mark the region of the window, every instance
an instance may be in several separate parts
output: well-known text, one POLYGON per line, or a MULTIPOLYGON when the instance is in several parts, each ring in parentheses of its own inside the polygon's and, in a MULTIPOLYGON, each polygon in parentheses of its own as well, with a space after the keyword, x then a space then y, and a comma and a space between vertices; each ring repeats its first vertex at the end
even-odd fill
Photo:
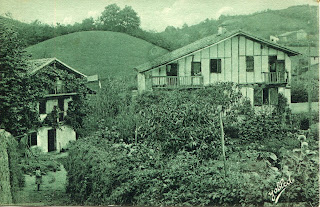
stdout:
POLYGON ((56 93, 63 93, 64 92, 64 88, 62 80, 58 79, 56 81, 56 93))
POLYGON ((283 60, 277 60, 276 67, 276 71, 279 72, 284 72, 285 70, 285 61, 283 60))
POLYGON ((277 56, 269 56, 269 71, 272 72, 276 72, 276 68, 277 56))
POLYGON ((210 72, 213 73, 221 73, 221 59, 210 59, 210 72))
POLYGON ((270 105, 278 105, 278 96, 279 96, 278 92, 278 88, 269 88, 269 96, 270 102, 269 100, 270 105))
POLYGON ((178 64, 176 63, 172 63, 170 65, 169 63, 166 67, 166 70, 167 76, 177 76, 178 70, 178 64))
POLYGON ((246 56, 246 72, 253 72, 254 70, 254 57, 252 56, 246 56))
POLYGON ((278 88, 255 88, 254 91, 254 106, 271 105, 278 105, 278 88))
POLYGON ((30 134, 29 133, 28 140, 29 138, 28 143, 29 146, 33 146, 37 145, 37 134, 38 133, 34 132, 30 134))
POLYGON ((39 113, 42 114, 46 114, 46 100, 43 100, 39 102, 39 113))
POLYGON ((64 98, 59 98, 58 101, 59 115, 59 120, 60 122, 64 120, 64 98))
POLYGON ((60 110, 60 111, 64 111, 64 98, 59 98, 58 101, 58 106, 60 110))
POLYGON ((192 62, 191 65, 191 76, 200 76, 201 74, 201 62, 192 62))
POLYGON ((263 100, 262 101, 264 105, 269 105, 269 89, 268 88, 264 88, 263 91, 263 95, 262 93, 263 100))
POLYGON ((263 102, 263 97, 262 99, 263 93, 263 89, 261 88, 254 88, 254 106, 262 106, 263 102))

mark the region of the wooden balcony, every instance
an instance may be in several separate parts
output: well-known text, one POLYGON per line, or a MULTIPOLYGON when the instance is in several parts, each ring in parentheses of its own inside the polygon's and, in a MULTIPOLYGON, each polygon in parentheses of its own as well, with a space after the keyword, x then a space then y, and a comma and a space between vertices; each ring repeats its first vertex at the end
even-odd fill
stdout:
POLYGON ((167 88, 171 89, 178 88, 198 88, 203 87, 203 77, 201 76, 153 76, 152 78, 151 76, 152 88, 167 88))
POLYGON ((289 77, 289 76, 288 72, 262 72, 263 74, 263 82, 269 84, 284 84, 288 83, 289 77))

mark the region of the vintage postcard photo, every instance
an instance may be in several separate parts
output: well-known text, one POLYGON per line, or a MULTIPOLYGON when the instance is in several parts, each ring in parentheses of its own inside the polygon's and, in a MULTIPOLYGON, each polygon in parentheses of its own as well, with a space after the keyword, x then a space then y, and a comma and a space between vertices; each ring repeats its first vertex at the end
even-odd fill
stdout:
POLYGON ((0 205, 23 206, 279 206, 319 207, 319 2, 315 0, 153 0, 0 0, 0 205))

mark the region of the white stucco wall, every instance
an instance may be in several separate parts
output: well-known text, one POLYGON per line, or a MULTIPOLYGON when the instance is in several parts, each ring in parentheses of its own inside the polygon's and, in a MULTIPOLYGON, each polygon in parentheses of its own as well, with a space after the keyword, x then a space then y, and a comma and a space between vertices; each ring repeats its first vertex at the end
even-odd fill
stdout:
MULTIPOLYGON (((71 141, 75 141, 76 139, 76 134, 74 130, 71 127, 67 126, 63 126, 58 129, 56 129, 56 148, 59 153, 63 147, 64 149, 68 144, 71 141)), ((38 129, 37 138, 37 146, 41 148, 43 152, 48 152, 48 130, 53 129, 50 127, 42 127, 38 129)))
POLYGON ((76 139, 76 133, 71 127, 67 126, 62 126, 61 128, 56 130, 57 142, 57 150, 60 152, 62 148, 65 148, 68 144, 71 141, 75 141, 76 139))
POLYGON ((42 149, 43 152, 48 152, 48 130, 52 129, 49 127, 42 127, 38 129, 37 138, 37 146, 42 149))

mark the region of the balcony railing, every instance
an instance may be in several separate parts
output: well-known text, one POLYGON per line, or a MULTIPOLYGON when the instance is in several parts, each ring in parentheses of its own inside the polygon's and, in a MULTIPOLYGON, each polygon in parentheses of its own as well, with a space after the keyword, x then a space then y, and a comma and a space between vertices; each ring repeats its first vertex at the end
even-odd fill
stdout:
POLYGON ((153 76, 152 78, 151 76, 152 86, 154 88, 198 88, 203 86, 203 77, 201 76, 153 76))
POLYGON ((270 84, 275 84, 288 83, 288 79, 289 77, 288 72, 263 72, 263 82, 270 84))

